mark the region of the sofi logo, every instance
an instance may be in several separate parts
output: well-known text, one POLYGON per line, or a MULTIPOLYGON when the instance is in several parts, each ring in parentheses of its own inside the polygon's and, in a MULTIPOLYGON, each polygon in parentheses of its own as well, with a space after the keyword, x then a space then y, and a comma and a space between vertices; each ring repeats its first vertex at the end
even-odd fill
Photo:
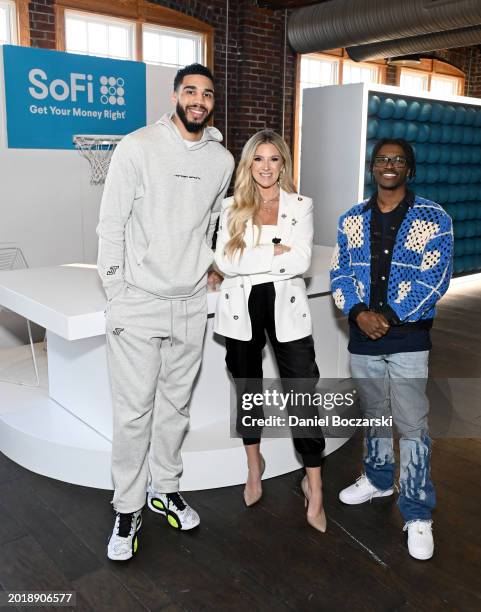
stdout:
POLYGON ((85 102, 92 104, 99 100, 103 105, 107 104, 123 106, 125 102, 125 83, 124 78, 104 75, 99 78, 98 89, 94 92, 94 79, 92 74, 71 73, 68 81, 58 78, 50 81, 46 72, 39 68, 34 68, 29 71, 29 92, 32 97, 38 100, 43 100, 50 96, 55 100, 59 102, 68 100, 72 102, 85 102), (95 92, 100 97, 95 101, 95 92))

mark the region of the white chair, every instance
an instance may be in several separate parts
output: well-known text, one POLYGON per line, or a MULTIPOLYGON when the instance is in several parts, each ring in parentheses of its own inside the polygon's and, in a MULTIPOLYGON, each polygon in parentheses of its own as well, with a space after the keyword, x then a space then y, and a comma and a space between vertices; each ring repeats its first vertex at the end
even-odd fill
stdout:
MULTIPOLYGON (((20 247, 14 245, 9 246, 5 245, 0 245, 0 271, 5 271, 19 269, 24 269, 29 267, 20 247)), ((36 385, 27 385, 24 383, 17 381, 2 379, 0 381, 29 386, 40 386, 40 383, 32 335, 30 322, 27 318, 26 320, 32 358, 36 379, 36 385)), ((0 307, 0 310, 8 311, 6 310, 8 309, 0 307)))

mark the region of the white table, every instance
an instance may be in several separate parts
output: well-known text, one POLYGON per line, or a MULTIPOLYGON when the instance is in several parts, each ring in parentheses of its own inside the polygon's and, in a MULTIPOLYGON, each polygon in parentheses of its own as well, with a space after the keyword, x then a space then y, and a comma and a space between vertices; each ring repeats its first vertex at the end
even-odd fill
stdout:
MULTIPOLYGON (((105 346, 105 298, 95 266, 73 264, 62 266, 12 271, 0 273, 0 304, 47 329, 48 361, 48 389, 33 389, 0 382, 0 450, 16 462, 36 472, 68 482, 102 488, 112 488, 110 469, 112 426, 112 412, 105 346)), ((181 482, 182 490, 206 489, 245 482, 245 460, 241 440, 230 437, 229 413, 231 386, 224 363, 225 353, 223 339, 213 334, 213 319, 218 293, 208 293, 209 314, 201 371, 194 389, 191 406, 191 425, 183 446, 184 473, 181 482)), ((349 377, 345 323, 335 310, 329 292, 328 269, 332 248, 315 246, 311 269, 305 275, 310 299, 317 359, 322 378, 344 378, 349 377)), ((290 439, 267 439, 262 443, 267 465, 266 478, 296 470, 300 465, 290 439)), ((264 362, 265 377, 274 379, 277 375, 268 347, 264 362)), ((345 440, 329 439, 327 443, 326 454, 338 448, 345 440)))

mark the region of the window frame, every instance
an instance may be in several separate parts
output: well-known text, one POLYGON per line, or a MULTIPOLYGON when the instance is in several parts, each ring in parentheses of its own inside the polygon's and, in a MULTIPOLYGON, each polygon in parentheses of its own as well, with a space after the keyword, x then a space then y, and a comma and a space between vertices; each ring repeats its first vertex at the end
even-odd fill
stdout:
POLYGON ((355 62, 349 58, 348 54, 344 48, 338 48, 321 53, 301 54, 296 54, 296 77, 295 94, 294 117, 293 146, 293 169, 294 183, 297 185, 299 181, 299 164, 300 126, 299 121, 300 113, 301 91, 301 62, 303 55, 331 61, 338 61, 338 84, 343 84, 343 67, 345 62, 354 64, 363 67, 378 67, 378 75, 377 84, 386 84, 387 78, 387 60, 374 60, 370 62, 355 62))
MULTIPOLYGON (((117 17, 103 15, 98 13, 94 13, 83 11, 79 11, 72 9, 65 9, 64 14, 64 20, 70 16, 74 18, 83 15, 88 15, 92 18, 87 21, 100 23, 104 22, 106 25, 110 22, 114 26, 116 21, 117 23, 129 26, 131 39, 130 42, 132 57, 124 58, 131 61, 135 60, 136 48, 136 30, 135 23, 130 20, 117 17)), ((105 57, 111 59, 125 59, 111 56, 105 56, 103 55, 99 57, 105 57)), ((73 50, 72 53, 80 53, 82 52, 73 50)))
POLYGON ((396 72, 396 85, 400 88, 401 76, 402 72, 405 71, 420 73, 428 77, 428 89, 424 91, 431 92, 431 81, 433 77, 452 78, 456 79, 457 83, 457 93, 454 95, 464 96, 466 81, 466 75, 462 70, 443 60, 423 58, 420 63, 419 67, 410 67, 398 66, 396 72))
POLYGON ((23 46, 30 46, 30 35, 29 0, 11 0, 11 4, 13 5, 13 16, 15 31, 15 40, 13 40, 8 44, 13 44, 23 46))
MULTIPOLYGON (((201 39, 200 45, 202 49, 203 43, 203 35, 199 32, 195 32, 192 30, 188 30, 168 27, 164 25, 155 24, 148 22, 144 22, 141 25, 142 45, 143 43, 143 37, 146 29, 150 28, 152 30, 164 30, 167 34, 178 32, 180 38, 189 38, 192 40, 194 36, 201 39)), ((146 61, 143 55, 143 62, 153 65, 162 65, 172 67, 172 64, 165 64, 161 62, 146 61)), ((205 48, 204 53, 205 55, 205 48)))
POLYGON ((60 51, 65 51, 65 10, 71 10, 79 13, 84 12, 112 18, 119 18, 135 22, 135 38, 134 61, 143 61, 143 24, 147 24, 200 34, 203 38, 203 52, 204 62, 212 71, 214 62, 214 31, 213 27, 195 18, 175 10, 142 0, 119 0, 114 4, 109 0, 56 0, 55 6, 56 16, 56 48, 60 51))
POLYGON ((16 44, 18 38, 17 29, 16 16, 17 18, 17 10, 16 3, 11 0, 0 0, 0 5, 4 9, 6 9, 7 17, 7 23, 9 27, 7 29, 8 34, 7 35, 10 40, 4 41, 6 42, 1 44, 16 44))

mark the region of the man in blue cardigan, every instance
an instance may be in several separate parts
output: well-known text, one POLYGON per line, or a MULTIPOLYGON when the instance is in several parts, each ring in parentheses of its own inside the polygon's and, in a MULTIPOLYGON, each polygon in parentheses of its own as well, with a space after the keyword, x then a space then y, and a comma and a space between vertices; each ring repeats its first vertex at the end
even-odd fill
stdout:
MULTIPOLYGON (((337 241, 331 265, 331 289, 336 305, 349 317, 351 365, 352 377, 358 380, 361 407, 366 418, 391 417, 400 435, 400 490, 398 503, 408 534, 408 552, 416 559, 432 558, 434 547, 432 532, 431 510, 435 507, 435 492, 430 476, 431 441, 428 434, 428 418, 429 404, 426 395, 429 351, 431 347, 430 335, 436 303, 448 288, 452 271, 453 231, 451 218, 440 205, 415 195, 407 187, 407 180, 415 176, 415 156, 412 148, 405 140, 386 139, 377 143, 372 154, 370 170, 378 189, 370 199, 354 206, 339 219, 337 241)), ((357 504, 393 494, 395 464, 391 429, 372 426, 366 431, 365 442, 364 474, 353 484, 340 492, 339 497, 345 504, 357 504)))

